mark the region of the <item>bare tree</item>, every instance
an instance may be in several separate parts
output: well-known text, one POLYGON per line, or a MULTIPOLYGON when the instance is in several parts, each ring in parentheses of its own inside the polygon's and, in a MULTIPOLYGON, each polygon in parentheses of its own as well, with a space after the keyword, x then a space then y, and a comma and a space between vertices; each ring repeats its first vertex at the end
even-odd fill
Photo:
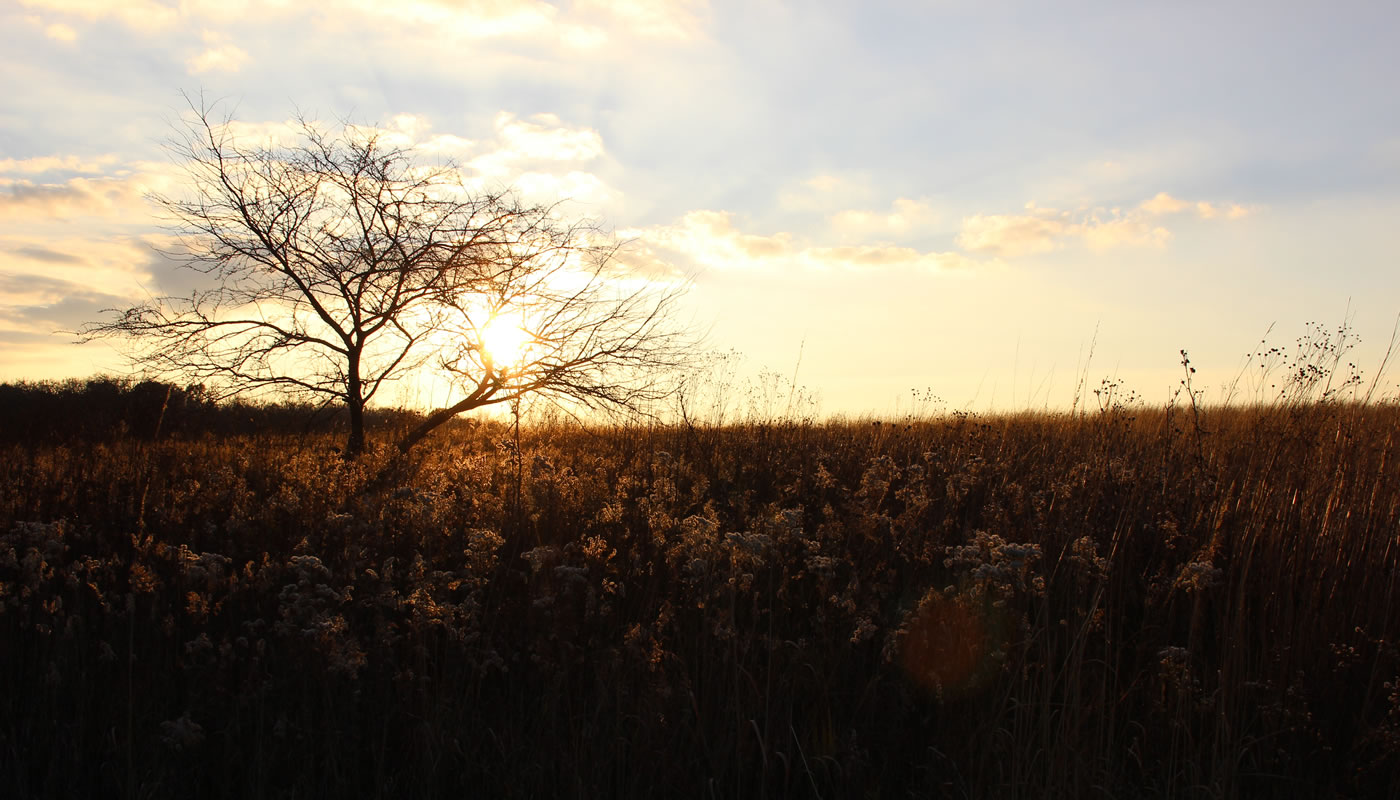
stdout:
POLYGON ((133 359, 159 374, 217 385, 223 393, 274 392, 345 404, 351 425, 345 452, 352 457, 365 448, 364 410, 388 382, 417 370, 438 370, 450 377, 461 398, 432 413, 398 445, 405 452, 432 430, 463 411, 536 393, 590 405, 633 406, 662 392, 656 374, 681 363, 689 337, 669 324, 678 291, 633 280, 617 268, 615 244, 589 224, 563 222, 557 206, 526 205, 510 192, 471 191, 454 164, 426 166, 370 129, 344 124, 334 133, 302 118, 294 144, 239 142, 232 117, 213 118, 210 107, 191 104, 193 116, 171 147, 189 182, 188 195, 152 197, 167 214, 180 241, 174 252, 185 268, 207 275, 208 286, 185 297, 157 297, 82 328, 81 338, 121 337, 134 342, 133 359))

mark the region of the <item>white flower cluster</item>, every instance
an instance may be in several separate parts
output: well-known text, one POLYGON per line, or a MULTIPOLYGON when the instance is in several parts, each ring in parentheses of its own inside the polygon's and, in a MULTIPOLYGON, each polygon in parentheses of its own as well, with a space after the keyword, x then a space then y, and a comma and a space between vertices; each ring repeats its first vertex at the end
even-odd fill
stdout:
POLYGON ((1034 564, 1041 559, 1042 551, 1038 545, 1029 543, 1008 543, 1000 536, 977 530, 970 544, 947 548, 946 566, 965 575, 976 589, 996 595, 998 605, 1017 593, 1042 594, 1045 587, 1044 578, 1034 573, 1034 564))

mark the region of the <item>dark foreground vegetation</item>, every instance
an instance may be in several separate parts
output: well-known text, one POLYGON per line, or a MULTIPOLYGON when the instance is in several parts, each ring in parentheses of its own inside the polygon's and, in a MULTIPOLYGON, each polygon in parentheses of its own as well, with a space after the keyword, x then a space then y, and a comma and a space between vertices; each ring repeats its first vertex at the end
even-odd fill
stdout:
POLYGON ((6 797, 1237 797, 1394 797, 1400 789, 1400 539, 1400 409, 1387 405, 1312 404, 1212 411, 1113 407, 1086 415, 954 416, 905 423, 755 424, 699 428, 459 428, 402 457, 380 449, 350 463, 332 452, 341 438, 310 423, 258 433, 133 417, 118 434, 18 436, 13 415, 0 455, 0 766, 6 797))

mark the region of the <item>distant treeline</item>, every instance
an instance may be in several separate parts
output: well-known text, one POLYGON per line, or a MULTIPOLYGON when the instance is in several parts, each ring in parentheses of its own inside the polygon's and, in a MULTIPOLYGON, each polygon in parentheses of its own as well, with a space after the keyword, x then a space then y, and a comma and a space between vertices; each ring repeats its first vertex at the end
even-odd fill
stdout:
MULTIPOLYGON (((157 437, 267 433, 297 435, 341 430, 347 423, 344 407, 326 407, 303 402, 257 402, 238 398, 219 400, 203 385, 182 386, 156 381, 100 376, 91 378, 56 381, 24 381, 0 384, 0 442, 32 444, 106 440, 129 437, 148 439, 157 437)), ((380 429, 405 427, 420 417, 416 412, 398 409, 368 409, 367 426, 380 429)))

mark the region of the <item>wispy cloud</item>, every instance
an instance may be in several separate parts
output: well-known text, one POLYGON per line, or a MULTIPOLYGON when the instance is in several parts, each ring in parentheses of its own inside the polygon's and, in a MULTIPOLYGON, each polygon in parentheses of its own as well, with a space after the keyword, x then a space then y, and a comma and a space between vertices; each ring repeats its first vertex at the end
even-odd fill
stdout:
POLYGON ((148 161, 123 161, 112 155, 89 157, 73 155, 52 155, 21 159, 0 159, 0 206, 6 217, 0 220, 0 234, 11 228, 4 223, 25 220, 26 224, 47 218, 68 219, 84 216, 131 222, 149 222, 152 218, 144 200, 149 193, 169 188, 177 178, 173 164, 148 161))
POLYGON ((842 210, 830 216, 829 222, 836 231, 843 234, 857 236, 901 236, 936 225, 942 216, 927 202, 900 197, 894 201, 889 211, 880 211, 853 209, 842 210))
POLYGON ((27 330, 42 333, 59 329, 72 330, 98 316, 103 309, 120 306, 128 303, 125 298, 73 282, 41 275, 0 273, 0 326, 14 330, 27 330))
POLYGON ((400 25, 420 25, 437 32, 449 32, 454 36, 476 39, 537 34, 552 27, 558 15, 558 8, 541 0, 332 0, 322 12, 358 12, 400 25))
POLYGON ((70 217, 82 214, 102 215, 115 213, 123 207, 139 201, 141 197, 141 190, 129 181, 118 179, 73 178, 59 183, 38 183, 28 180, 0 180, 0 209, 13 218, 21 216, 38 217, 70 217))
MULTIPOLYGON (((174 7, 154 0, 19 0, 26 7, 44 15, 91 22, 113 18, 137 31, 152 33, 184 24, 233 24, 252 18, 268 21, 306 15, 316 26, 337 31, 350 27, 368 26, 415 30, 422 38, 456 42, 501 39, 554 41, 575 49, 597 49, 619 37, 680 41, 701 37, 710 16, 708 0, 578 0, 563 6, 541 0, 323 0, 315 5, 290 3, 285 0, 184 0, 174 7)), ((195 73, 226 68, 238 48, 223 44, 206 48, 190 67, 195 73)), ((45 34, 62 39, 76 38, 76 32, 64 22, 49 23, 45 34)))
POLYGON ((67 156, 51 156, 22 159, 4 158, 0 160, 0 173, 38 174, 48 172, 59 171, 85 173, 100 173, 119 159, 114 155, 107 155, 92 159, 69 155, 67 156))
POLYGON ((655 268, 668 263, 679 269, 752 270, 800 269, 813 270, 860 270, 900 268, 938 271, 967 268, 978 264, 974 259, 960 253, 926 252, 913 248, 882 244, 827 246, 810 243, 788 232, 765 234, 746 233, 736 228, 732 214, 726 211, 700 210, 687 213, 673 224, 621 231, 621 237, 634 240, 630 258, 655 268))
POLYGON ((32 234, 0 233, 0 270, 4 271, 9 289, 0 292, 0 302, 5 302, 4 293, 14 290, 16 276, 26 276, 22 282, 27 284, 32 277, 70 282, 90 289, 112 294, 129 293, 138 289, 138 281, 145 284, 153 275, 148 265, 153 259, 153 244, 164 241, 164 237, 144 236, 82 234, 41 238, 32 234))
POLYGON ((544 162, 580 163, 590 161, 604 154, 603 141, 598 132, 590 128, 567 126, 554 114, 538 114, 526 119, 520 119, 507 111, 496 115, 494 122, 495 141, 491 151, 473 159, 468 165, 487 175, 498 176, 517 170, 521 167, 544 162))
POLYGON ((1070 224, 1060 215, 1064 212, 1051 211, 1049 215, 1043 212, 1018 215, 990 215, 976 214, 964 219, 961 232, 957 238, 958 244, 965 249, 976 252, 990 252, 1001 256, 1014 257, 1040 253, 1055 249, 1067 234, 1070 224))
POLYGON ((245 51, 231 42, 226 35, 213 31, 206 30, 202 36, 205 47, 202 51, 186 60, 186 66, 192 74, 200 74, 210 72, 238 72, 250 57, 245 51))
POLYGON ((44 30, 45 36, 56 41, 68 43, 74 42, 78 37, 77 33, 71 26, 61 23, 53 23, 44 26, 44 30))
POLYGON ((180 15, 180 9, 154 0, 19 0, 22 6, 38 11, 64 15, 91 22, 106 18, 115 18, 136 30, 153 30, 165 27, 177 21, 180 15))
POLYGON ((782 210, 809 213, 834 213, 850 208, 855 204, 863 204, 871 200, 872 190, 868 178, 822 173, 792 184, 780 193, 777 203, 782 210))
POLYGON ((1178 199, 1165 192, 1161 192, 1138 207, 1143 211, 1152 215, 1176 214, 1186 211, 1193 212, 1202 219, 1210 219, 1221 217, 1228 219, 1236 219, 1249 215, 1249 209, 1238 204, 1222 206, 1205 201, 1190 202, 1178 199))
POLYGON ((1049 252, 1076 241, 1093 251, 1104 251, 1124 247, 1165 248, 1173 233, 1158 220, 1162 217, 1189 212, 1202 219, 1236 219, 1246 215, 1249 210, 1239 205, 1220 206, 1204 201, 1187 202, 1162 191, 1137 206, 1126 210, 1097 208, 1069 211, 1029 204, 1022 214, 975 214, 964 218, 956 243, 968 251, 988 253, 1006 257, 1017 257, 1049 252))
POLYGON ((84 262, 80 257, 39 245, 19 246, 10 252, 26 259, 38 262, 53 264, 80 264, 84 262))
POLYGON ((698 37, 703 31, 709 9, 707 0, 577 0, 573 5, 574 11, 587 15, 600 13, 610 18, 630 32, 639 36, 673 40, 683 40, 698 37))

